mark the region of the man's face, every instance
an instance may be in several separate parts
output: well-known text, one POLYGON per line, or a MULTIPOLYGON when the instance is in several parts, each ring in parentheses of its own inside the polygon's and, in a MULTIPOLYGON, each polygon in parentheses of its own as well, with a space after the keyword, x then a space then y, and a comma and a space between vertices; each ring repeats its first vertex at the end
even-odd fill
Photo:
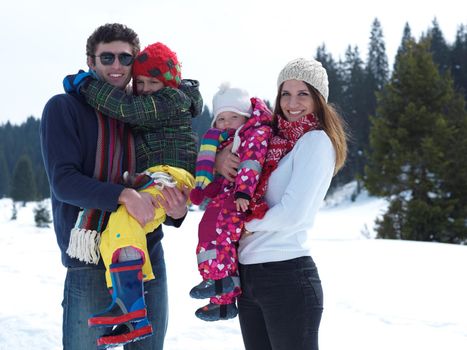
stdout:
POLYGON ((95 57, 88 57, 88 65, 91 69, 95 70, 97 74, 101 79, 118 88, 124 89, 131 79, 131 75, 132 59, 130 65, 124 65, 129 62, 127 55, 132 55, 132 49, 130 43, 119 41, 114 41, 109 43, 99 43, 96 48, 95 57), (112 53, 113 55, 113 61, 110 65, 108 61, 112 61, 112 53), (122 65, 121 59, 124 61, 122 65))

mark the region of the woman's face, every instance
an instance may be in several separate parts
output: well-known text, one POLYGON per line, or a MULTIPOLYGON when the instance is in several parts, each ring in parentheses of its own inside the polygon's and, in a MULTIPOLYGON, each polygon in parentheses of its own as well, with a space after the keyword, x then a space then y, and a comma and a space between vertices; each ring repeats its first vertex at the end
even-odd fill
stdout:
POLYGON ((298 120, 304 116, 315 112, 315 104, 312 96, 305 83, 299 80, 286 80, 283 84, 280 99, 280 106, 285 117, 288 121, 293 122, 298 120))

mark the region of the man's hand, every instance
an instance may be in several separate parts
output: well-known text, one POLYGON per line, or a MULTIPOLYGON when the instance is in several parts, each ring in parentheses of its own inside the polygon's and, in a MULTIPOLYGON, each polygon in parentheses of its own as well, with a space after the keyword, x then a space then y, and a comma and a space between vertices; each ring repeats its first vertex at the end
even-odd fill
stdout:
POLYGON ((125 206, 129 214, 138 221, 143 228, 146 224, 154 219, 155 212, 154 212, 157 205, 157 201, 148 193, 140 193, 133 189, 125 188, 121 193, 119 197, 119 203, 125 206))
POLYGON ((215 170, 222 175, 228 180, 232 182, 234 181, 237 174, 237 169, 240 162, 239 157, 232 153, 231 154, 232 144, 230 144, 222 150, 216 154, 215 165, 215 170))
POLYGON ((174 219, 179 219, 185 216, 187 212, 187 203, 189 196, 190 190, 185 186, 181 192, 177 187, 172 188, 167 186, 161 190, 163 196, 157 196, 156 201, 158 207, 163 207, 167 215, 174 219))

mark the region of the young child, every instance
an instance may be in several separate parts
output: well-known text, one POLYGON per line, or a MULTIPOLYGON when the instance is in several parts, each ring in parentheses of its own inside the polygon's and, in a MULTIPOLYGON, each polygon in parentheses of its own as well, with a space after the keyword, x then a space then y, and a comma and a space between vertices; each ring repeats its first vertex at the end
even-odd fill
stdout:
POLYGON ((213 99, 213 127, 207 131, 203 138, 197 160, 195 186, 189 195, 193 204, 200 204, 206 197, 211 198, 199 225, 198 237, 199 241, 196 249, 199 272, 204 280, 190 291, 191 296, 198 299, 210 298, 209 304, 197 310, 195 315, 206 322, 233 318, 237 315, 236 298, 241 292, 238 274, 238 266, 236 246, 241 234, 249 202, 253 195, 267 151, 268 141, 272 134, 271 124, 272 115, 262 100, 255 98, 249 99, 248 93, 242 89, 232 87, 223 83, 213 99), (214 164, 216 152, 233 142, 232 151, 240 157, 240 163, 235 182, 231 182, 219 175, 214 176, 214 164))
MULTIPOLYGON (((200 114, 203 103, 198 87, 198 82, 191 80, 181 80, 181 70, 176 54, 162 43, 155 43, 145 48, 136 58, 133 65, 133 91, 138 96, 132 97, 104 82, 91 79, 82 84, 78 90, 88 103, 102 113, 131 124, 135 139, 137 171, 147 170, 136 176, 127 175, 123 177, 128 185, 155 196, 161 195, 160 191, 165 186, 192 189, 194 184, 193 174, 196 156, 196 140, 191 128, 191 118, 200 114), (152 99, 144 99, 141 95, 151 95, 152 99)), ((88 323, 90 327, 98 326, 111 327, 111 331, 97 340, 99 346, 114 346, 141 339, 152 334, 152 328, 147 319, 143 281, 155 279, 147 249, 146 234, 154 231, 165 220, 166 215, 162 206, 156 209, 153 221, 143 227, 132 217, 128 213, 125 206, 120 206, 117 211, 111 214, 106 228, 100 237, 99 250, 106 268, 106 278, 107 286, 112 289, 112 302, 107 309, 90 317, 88 323)), ((77 223, 72 235, 67 253, 71 256, 84 260, 90 258, 78 250, 83 246, 82 238, 90 235, 81 224, 88 211, 84 210, 77 223)), ((94 259, 86 262, 98 263, 99 255, 94 253, 94 259)))

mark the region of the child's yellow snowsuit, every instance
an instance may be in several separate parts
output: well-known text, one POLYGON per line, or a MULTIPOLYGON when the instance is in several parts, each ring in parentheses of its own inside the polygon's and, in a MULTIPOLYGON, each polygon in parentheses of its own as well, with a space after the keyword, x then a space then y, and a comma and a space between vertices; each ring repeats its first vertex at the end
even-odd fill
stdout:
MULTIPOLYGON (((112 286, 109 269, 114 253, 119 249, 130 246, 138 250, 143 254, 143 276, 145 282, 154 278, 151 263, 148 258, 149 254, 147 248, 146 234, 152 232, 165 221, 166 214, 163 208, 156 208, 155 213, 154 220, 143 227, 133 217, 129 215, 124 205, 120 205, 116 212, 111 214, 105 231, 101 234, 100 251, 106 270, 105 276, 108 288, 112 286)), ((150 167, 146 173, 150 173, 163 172, 169 174, 177 183, 177 188, 182 189, 183 186, 187 186, 191 190, 194 185, 194 179, 192 175, 184 169, 165 165, 150 167)), ((148 192, 153 196, 162 195, 161 191, 155 186, 149 186, 139 192, 148 192)))

